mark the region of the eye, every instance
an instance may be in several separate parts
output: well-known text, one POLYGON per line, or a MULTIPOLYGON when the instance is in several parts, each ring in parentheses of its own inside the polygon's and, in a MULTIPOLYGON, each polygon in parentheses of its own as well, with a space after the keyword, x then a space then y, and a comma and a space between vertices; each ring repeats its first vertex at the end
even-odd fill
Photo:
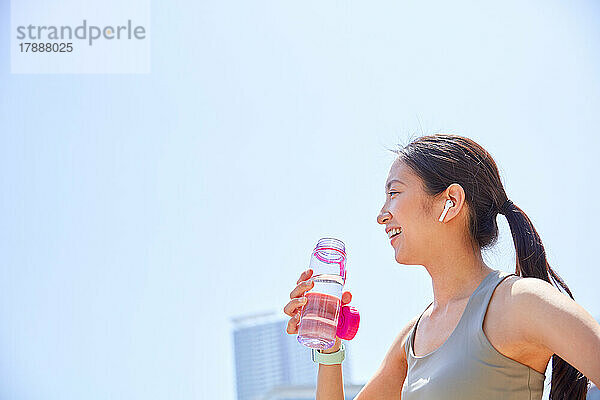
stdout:
POLYGON ((388 192, 388 193, 391 197, 393 194, 398 194, 402 192, 388 192))

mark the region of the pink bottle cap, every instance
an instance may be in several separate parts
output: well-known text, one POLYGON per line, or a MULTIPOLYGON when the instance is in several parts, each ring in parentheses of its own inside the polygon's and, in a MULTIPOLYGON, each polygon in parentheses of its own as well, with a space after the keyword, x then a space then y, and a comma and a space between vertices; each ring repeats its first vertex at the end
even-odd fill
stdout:
POLYGON ((341 339, 348 340, 352 340, 355 336, 358 330, 360 321, 360 315, 358 311, 354 306, 343 305, 340 310, 339 318, 336 335, 341 339))

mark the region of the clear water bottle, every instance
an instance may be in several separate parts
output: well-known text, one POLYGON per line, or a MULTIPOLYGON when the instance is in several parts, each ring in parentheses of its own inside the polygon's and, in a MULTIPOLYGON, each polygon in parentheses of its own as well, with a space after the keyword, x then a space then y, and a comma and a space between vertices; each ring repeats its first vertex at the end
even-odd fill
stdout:
POLYGON ((333 346, 337 337, 350 339, 354 337, 358 328, 359 316, 357 311, 353 307, 345 306, 340 310, 342 290, 346 279, 346 250, 343 242, 334 238, 321 238, 311 254, 310 267, 313 271, 313 288, 305 293, 307 300, 301 311, 298 332, 298 341, 307 347, 319 349, 326 349, 333 346))

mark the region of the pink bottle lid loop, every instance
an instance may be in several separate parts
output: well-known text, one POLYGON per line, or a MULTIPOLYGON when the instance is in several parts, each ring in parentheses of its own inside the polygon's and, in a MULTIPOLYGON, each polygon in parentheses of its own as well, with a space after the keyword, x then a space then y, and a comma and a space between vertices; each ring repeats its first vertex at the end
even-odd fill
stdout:
POLYGON ((360 322, 360 315, 358 311, 355 307, 345 305, 341 307, 339 317, 336 335, 341 339, 348 340, 352 340, 355 336, 358 330, 360 322))

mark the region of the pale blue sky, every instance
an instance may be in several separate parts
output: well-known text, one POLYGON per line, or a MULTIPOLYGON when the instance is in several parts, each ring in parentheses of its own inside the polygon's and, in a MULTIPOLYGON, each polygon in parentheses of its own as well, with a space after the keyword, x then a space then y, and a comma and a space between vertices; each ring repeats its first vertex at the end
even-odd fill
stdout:
MULTIPOLYGON (((385 149, 421 133, 448 132, 470 136, 491 152, 499 166, 509 197, 530 216, 543 240, 551 264, 573 290, 576 301, 596 317, 600 317, 599 271, 596 251, 600 208, 598 183, 600 107, 600 7, 595 1, 508 1, 485 7, 479 2, 257 1, 173 1, 152 3, 152 73, 147 75, 10 75, 9 58, 0 58, 0 228, 0 398, 15 399, 235 399, 235 389, 231 317, 270 310, 281 313, 318 237, 332 235, 345 241, 348 249, 348 287, 362 316, 361 327, 353 343, 352 360, 357 382, 371 378, 400 328, 431 301, 431 283, 423 266, 400 266, 376 216, 384 199, 384 184, 393 155, 385 149)), ((500 216, 501 236, 499 246, 486 255, 494 267, 512 272, 515 258, 506 220, 500 216)), ((9 5, 0 1, 1 54, 8 55, 9 5)))

